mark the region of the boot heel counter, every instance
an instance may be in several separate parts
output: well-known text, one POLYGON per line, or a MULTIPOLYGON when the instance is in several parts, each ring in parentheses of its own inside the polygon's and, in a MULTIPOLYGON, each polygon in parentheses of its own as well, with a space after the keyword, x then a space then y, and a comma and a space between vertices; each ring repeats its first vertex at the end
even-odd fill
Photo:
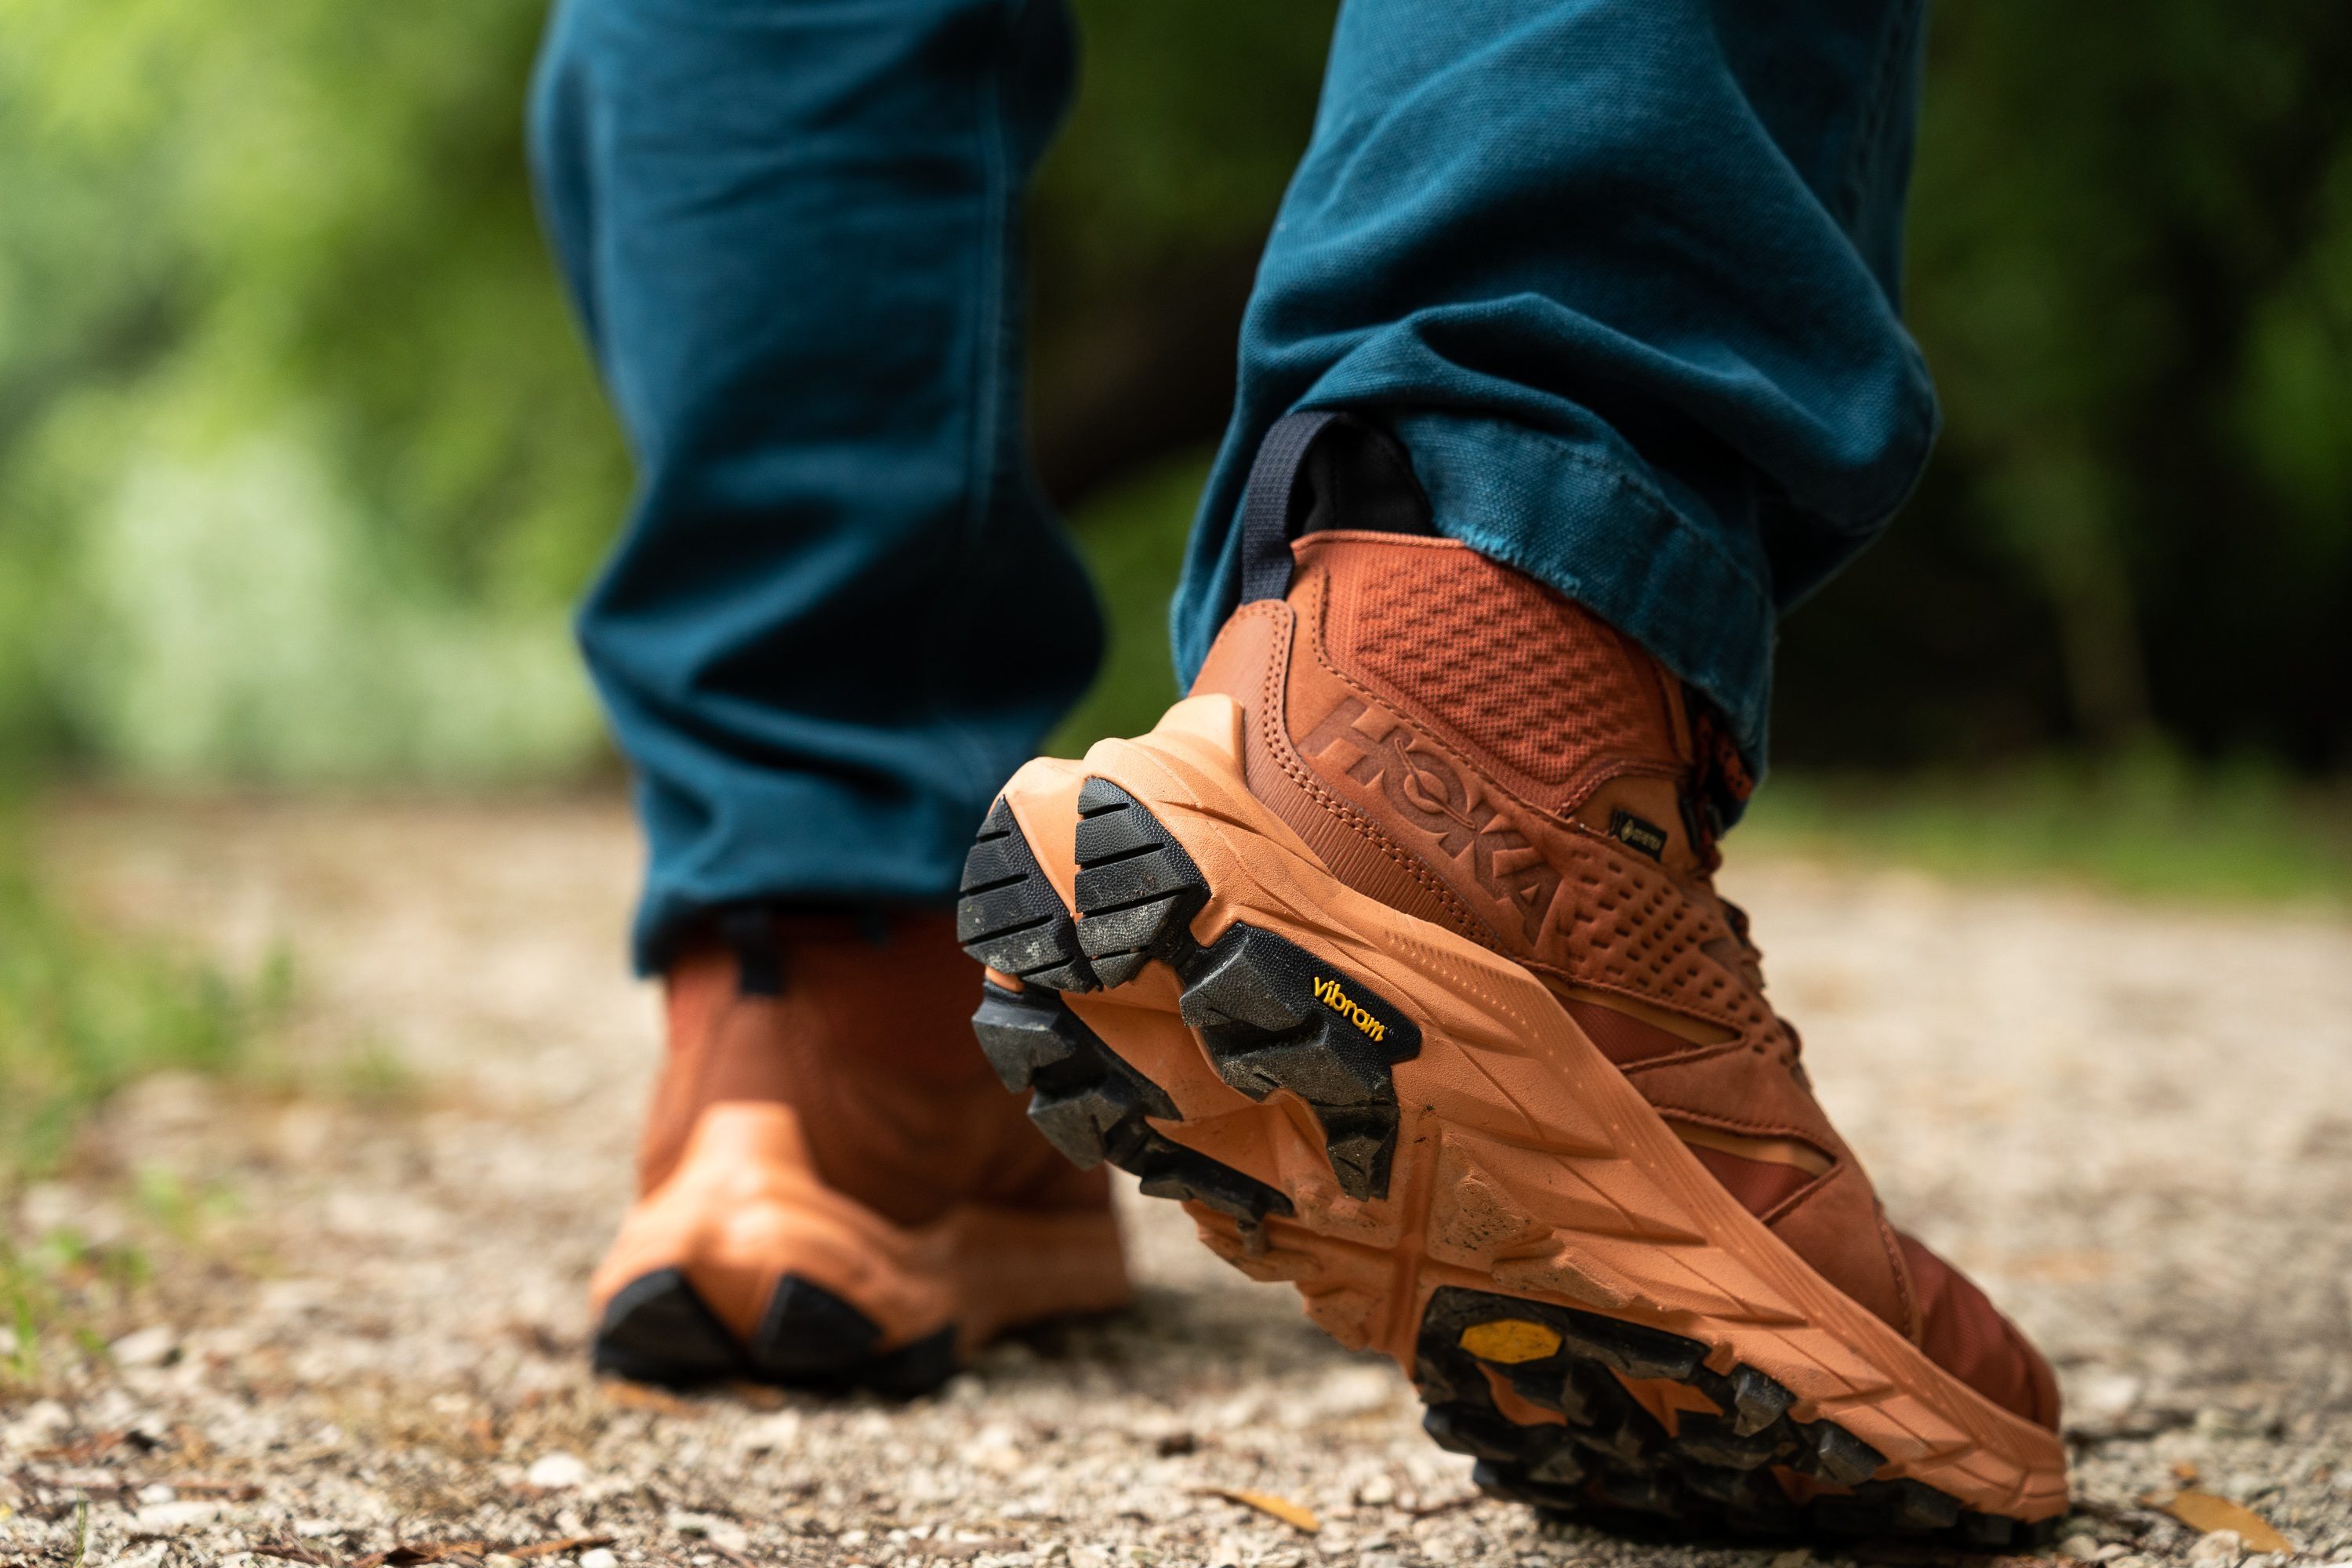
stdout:
MULTIPOLYGON (((1385 834, 1370 816, 1342 798, 1299 752, 1291 733, 1302 662, 1297 649, 1319 615, 1323 574, 1309 563, 1287 601, 1262 600, 1242 606, 1223 629, 1191 690, 1193 697, 1213 693, 1230 697, 1242 710, 1244 781, 1248 790, 1300 838, 1327 870, 1355 889, 1499 951, 1500 940, 1424 861, 1385 834)), ((1311 675, 1316 661, 1307 658, 1304 670, 1311 675)))

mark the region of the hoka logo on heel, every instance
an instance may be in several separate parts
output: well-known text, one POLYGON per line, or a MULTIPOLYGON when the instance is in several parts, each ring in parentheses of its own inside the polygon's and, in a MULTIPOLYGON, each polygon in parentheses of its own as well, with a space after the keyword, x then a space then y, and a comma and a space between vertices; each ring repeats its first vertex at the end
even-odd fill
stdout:
POLYGON ((1344 1017, 1369 1039, 1376 1043, 1383 1041, 1388 1026, 1362 1006, 1346 995, 1339 980, 1316 977, 1312 983, 1314 993, 1320 1002, 1344 1017))
POLYGON ((1434 849, 1451 860, 1464 864, 1478 887, 1514 916, 1526 940, 1535 942, 1563 880, 1559 870, 1543 859, 1498 804, 1484 799, 1443 754, 1419 742, 1402 723, 1383 729, 1362 699, 1344 699, 1297 745, 1304 755, 1318 756, 1342 746, 1357 755, 1343 775, 1354 784, 1379 789, 1401 816, 1434 839, 1434 849))

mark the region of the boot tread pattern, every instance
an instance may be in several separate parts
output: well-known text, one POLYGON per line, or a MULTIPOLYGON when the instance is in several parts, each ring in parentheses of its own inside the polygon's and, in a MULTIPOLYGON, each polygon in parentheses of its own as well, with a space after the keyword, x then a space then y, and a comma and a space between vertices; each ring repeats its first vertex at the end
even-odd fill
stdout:
POLYGON ((1033 1089, 1029 1117, 1054 1146, 1082 1169, 1108 1162, 1138 1176, 1147 1194, 1197 1200, 1248 1226, 1259 1226, 1269 1213, 1289 1217, 1295 1211, 1288 1198, 1265 1184, 1165 1138, 1145 1119, 1181 1120, 1167 1094, 1114 1054, 1053 990, 1032 986, 1016 993, 988 981, 974 1026, 983 1049, 1010 1089, 1033 1089))
MULTIPOLYGON (((1011 815, 1000 802, 966 870, 967 897, 997 900, 961 916, 974 955, 1026 983, 1016 991, 989 981, 974 1029, 1008 1089, 1034 1090, 1031 1116, 1056 1147, 1083 1166, 1108 1161, 1142 1176, 1145 1193, 1197 1200, 1235 1219, 1255 1252, 1266 1217, 1296 1215, 1286 1194, 1155 1132, 1144 1119, 1181 1120, 1167 1094, 1107 1046, 1055 993, 1123 984, 1158 960, 1182 982, 1179 1010, 1223 1080, 1256 1100, 1287 1089, 1315 1112, 1339 1187, 1355 1199, 1386 1197, 1401 1120, 1391 1068, 1420 1051, 1419 1026, 1366 984, 1275 933, 1237 921, 1206 945, 1189 928, 1211 895, 1198 865, 1146 807, 1113 783, 1090 777, 1076 800, 1075 921, 1058 925, 1034 903, 1018 905, 1021 970, 989 957, 1014 865, 1055 899, 1011 815)), ((1713 1372, 1702 1342, 1647 1326, 1513 1296, 1444 1286, 1431 1298, 1417 1335, 1415 1381, 1427 1405, 1426 1428, 1441 1445, 1476 1458, 1475 1479, 1489 1493, 1582 1518, 1670 1518, 1748 1533, 1931 1537, 1972 1552, 2011 1550, 2046 1540, 2053 1529, 1967 1509, 1956 1499, 1909 1479, 1874 1479, 1884 1457, 1832 1421, 1796 1421, 1790 1391, 1753 1366, 1713 1372), (1635 1390, 1679 1384, 1661 1420, 1635 1390)))
POLYGON ((1001 797, 992 807, 968 854, 959 889, 957 940, 970 956, 1003 974, 1061 991, 1089 992, 1101 984, 1076 942, 1071 918, 1043 871, 1006 803, 1001 797))
POLYGON ((1444 1286, 1427 1305, 1417 1339, 1415 1381, 1427 1407, 1423 1426, 1441 1446, 1475 1458, 1475 1479, 1486 1491, 1551 1511, 1708 1521, 1743 1535, 1936 1536, 1974 1552, 2025 1549, 2049 1539, 2055 1521, 2036 1526, 1965 1508, 1957 1499, 1909 1479, 1873 1479, 1884 1457, 1833 1422, 1794 1420, 1790 1392, 1757 1369, 1742 1364, 1725 1376, 1708 1368, 1703 1343, 1663 1331, 1540 1301, 1444 1286), (1684 1391, 1663 1422, 1631 1384, 1678 1384, 1684 1391), (1499 1407, 1506 1398, 1542 1413, 1536 1421, 1515 1421, 1499 1407), (1801 1504, 1780 1477, 1800 1477, 1801 1504))
POLYGON ((1255 1100, 1289 1089, 1309 1106, 1324 1131, 1330 1165, 1343 1193, 1359 1199, 1386 1196, 1400 1117, 1390 1068, 1420 1049, 1419 1027, 1359 980, 1270 932, 1238 922, 1206 948, 1192 936, 1189 922, 1209 900, 1208 881, 1165 827, 1121 788, 1096 777, 1081 787, 1076 832, 1077 939, 1104 984, 1124 984, 1153 958, 1167 963, 1183 982, 1181 1016, 1200 1037, 1222 1079, 1255 1100))
POLYGON ((751 1342, 740 1342, 702 1300, 679 1268, 657 1269, 630 1281, 609 1301, 593 1334, 592 1359, 596 1372, 634 1381, 683 1388, 739 1380, 822 1391, 861 1388, 908 1399, 940 1387, 956 1371, 955 1333, 952 1324, 903 1346, 878 1352, 879 1329, 865 1313, 823 1287, 791 1273, 780 1279, 751 1342))

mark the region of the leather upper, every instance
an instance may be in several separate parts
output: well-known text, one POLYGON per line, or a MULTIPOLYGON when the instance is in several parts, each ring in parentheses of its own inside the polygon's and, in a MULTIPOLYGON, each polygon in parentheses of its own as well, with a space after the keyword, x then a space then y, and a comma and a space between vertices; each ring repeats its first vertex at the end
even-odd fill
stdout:
POLYGON ((1331 531, 1301 540, 1288 600, 1245 605, 1226 626, 1193 688, 1232 695, 1244 708, 1247 782, 1340 878, 1365 892, 1514 958, 1538 974, 1725 1185, 1816 1269, 1990 1398, 2045 1425, 2056 1422, 2056 1390, 2044 1363, 1969 1283, 1887 1225, 1867 1176, 1814 1099, 1799 1059, 1799 1037, 1770 1008, 1743 915, 1715 894, 1697 778, 1713 758, 1675 681, 1643 649, 1558 594, 1449 540, 1331 531))
POLYGON ((900 1226, 923 1225, 961 1202, 1046 1210, 1099 1207, 1108 1201, 1106 1173, 1076 1171, 1034 1130, 1020 1098, 1008 1095, 971 1040, 974 967, 957 944, 950 913, 901 913, 877 924, 847 916, 782 915, 772 924, 772 951, 744 956, 717 940, 691 943, 667 973, 667 1055, 639 1147, 639 1192, 651 1193, 670 1174, 705 1109, 724 1102, 778 1102, 793 1110, 812 1162, 825 1184, 900 1226), (772 969, 763 984, 746 988, 742 974, 772 969))

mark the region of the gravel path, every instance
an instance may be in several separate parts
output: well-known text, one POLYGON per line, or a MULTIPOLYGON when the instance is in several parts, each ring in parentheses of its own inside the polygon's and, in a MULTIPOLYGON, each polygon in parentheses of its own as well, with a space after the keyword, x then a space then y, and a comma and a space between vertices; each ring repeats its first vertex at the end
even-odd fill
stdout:
MULTIPOLYGON (((635 1110, 653 1061, 653 1000, 616 963, 636 848, 611 805, 173 806, 78 805, 51 820, 53 858, 105 918, 178 932, 244 969, 290 950, 300 998, 284 1032, 290 1089, 152 1080, 110 1110, 68 1180, 29 1193, 5 1224, 19 1242, 62 1225, 103 1244, 137 1237, 154 1260, 152 1282, 90 1299, 112 1360, 53 1376, 53 1396, 0 1409, 0 1562, 74 1562, 87 1499, 87 1562, 206 1563, 255 1549, 337 1565, 406 1546, 391 1564, 541 1546, 550 1568, 623 1563, 1339 1564, 1663 1563, 1797 1568, 1802 1553, 1607 1537, 1474 1498, 1465 1466, 1421 1436, 1416 1400, 1388 1366, 1342 1352, 1306 1327, 1287 1289, 1248 1285, 1200 1250, 1171 1205, 1129 1205, 1143 1302, 1120 1319, 999 1347, 940 1395, 904 1407, 746 1394, 690 1401, 594 1384, 583 1369, 583 1283, 625 1196, 635 1110), (1312 1533, 1222 1494, 1243 1489, 1293 1500, 1320 1518, 1312 1533)), ((1737 861, 1730 889, 1757 916, 1780 1006, 1803 1024, 1815 1079, 1900 1217, 1979 1277, 2049 1348, 2064 1375, 2082 1514, 2060 1551, 2095 1562, 2231 1563, 2239 1538, 2197 1535, 2137 1501, 2186 1481, 2253 1508, 2315 1563, 2352 1558, 2352 927, 2323 918, 2132 906, 2061 891, 1958 889, 1901 874, 1737 861)))

